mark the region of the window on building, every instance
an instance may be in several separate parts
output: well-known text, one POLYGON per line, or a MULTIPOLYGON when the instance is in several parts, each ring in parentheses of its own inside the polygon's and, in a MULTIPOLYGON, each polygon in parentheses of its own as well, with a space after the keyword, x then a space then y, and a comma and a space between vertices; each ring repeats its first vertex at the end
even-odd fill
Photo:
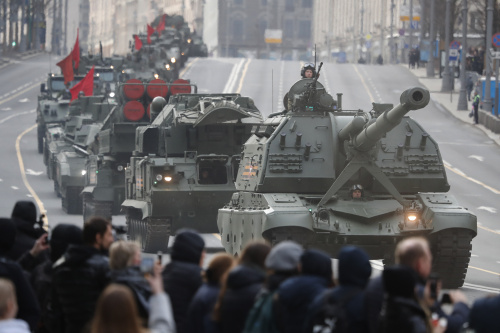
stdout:
POLYGON ((232 29, 232 34, 233 38, 239 38, 239 39, 243 38, 243 34, 244 30, 243 21, 240 19, 235 19, 233 20, 232 29))
POLYGON ((312 0, 302 0, 302 7, 305 8, 312 8, 312 0))
POLYGON ((285 11, 292 12, 294 11, 294 4, 295 0, 286 0, 285 3, 285 11))
POLYGON ((309 20, 303 20, 299 22, 298 38, 305 39, 310 38, 311 36, 311 21, 309 20))
POLYGON ((283 35, 284 38, 293 38, 294 36, 294 21, 290 19, 286 19, 284 22, 283 35))

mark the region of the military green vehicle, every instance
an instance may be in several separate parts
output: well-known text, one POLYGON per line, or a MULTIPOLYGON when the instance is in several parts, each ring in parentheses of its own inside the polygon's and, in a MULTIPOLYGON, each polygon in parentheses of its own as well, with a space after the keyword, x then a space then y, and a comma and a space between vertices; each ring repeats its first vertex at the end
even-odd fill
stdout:
POLYGON ((403 92, 398 105, 373 103, 373 110, 369 112, 343 110, 340 93, 337 108, 333 99, 316 79, 303 79, 293 85, 288 94, 287 111, 270 116, 262 125, 253 129, 253 135, 245 144, 236 182, 237 191, 219 212, 217 222, 223 245, 228 253, 240 254, 245 244, 253 239, 265 239, 273 244, 285 240, 294 240, 306 246, 322 249, 335 258, 342 246, 353 245, 363 248, 374 259, 383 259, 385 264, 394 261, 394 249, 398 241, 405 237, 419 235, 429 238, 433 255, 433 269, 442 276, 443 288, 457 288, 463 284, 471 254, 471 240, 477 235, 477 220, 475 215, 457 203, 456 199, 447 193, 450 188, 438 145, 416 121, 406 115, 408 111, 424 108, 429 102, 429 92, 421 88, 410 88, 403 92), (362 198, 353 198, 351 190, 362 189, 362 198))
POLYGON ((151 116, 152 120, 151 125, 136 128, 136 148, 125 171, 125 199, 121 206, 125 212, 129 238, 140 242, 145 252, 166 251, 170 234, 181 228, 190 226, 201 232, 213 232, 217 231, 216 220, 217 208, 223 205, 235 190, 234 182, 240 159, 242 145, 250 135, 252 125, 261 122, 261 115, 251 98, 233 94, 180 94, 170 97, 168 105, 160 98, 154 99, 151 116))
MULTIPOLYGON (((37 136, 38 152, 42 154, 44 145, 43 141, 46 134, 46 129, 48 124, 60 124, 64 122, 64 120, 68 113, 69 97, 61 93, 65 88, 63 75, 49 74, 47 79, 47 83, 41 83, 41 93, 38 97, 37 114, 36 118, 37 128, 37 136)), ((74 80, 70 84, 71 87, 78 83, 84 76, 75 76, 74 80)))
POLYGON ((47 167, 49 176, 53 178, 55 191, 61 198, 62 209, 69 214, 82 214, 82 201, 80 193, 83 190, 86 171, 85 166, 88 154, 86 150, 94 141, 102 126, 103 120, 107 116, 114 105, 106 102, 102 103, 105 98, 104 96, 83 96, 73 101, 71 107, 72 113, 67 119, 65 123, 62 139, 53 141, 49 146, 49 163, 47 167))
POLYGON ((136 127, 149 125, 151 102, 154 98, 159 96, 165 98, 171 93, 175 94, 182 91, 191 90, 191 86, 196 87, 187 81, 183 84, 168 84, 160 80, 153 80, 148 83, 144 83, 137 79, 132 79, 122 84, 119 84, 117 97, 119 104, 114 108, 106 119, 99 135, 99 144, 98 151, 90 155, 86 166, 85 186, 82 192, 83 200, 83 217, 84 221, 93 216, 99 216, 110 217, 120 212, 122 203, 125 198, 125 169, 135 148, 136 127))

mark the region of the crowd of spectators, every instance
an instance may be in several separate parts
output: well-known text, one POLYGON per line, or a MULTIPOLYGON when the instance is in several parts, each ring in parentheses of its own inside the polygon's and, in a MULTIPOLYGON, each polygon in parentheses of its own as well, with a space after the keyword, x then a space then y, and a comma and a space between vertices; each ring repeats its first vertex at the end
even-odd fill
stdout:
POLYGON ((248 243, 237 259, 227 253, 217 253, 211 257, 205 270, 205 244, 203 238, 193 230, 183 229, 178 232, 171 248, 170 262, 163 267, 160 259, 154 259, 148 268, 137 243, 127 241, 114 241, 111 222, 99 217, 90 218, 82 227, 61 223, 51 231, 50 240, 36 219, 36 207, 28 202, 18 202, 11 217, 0 219, 0 332, 81 333, 137 333, 141 332, 164 333, 177 332, 181 333, 326 332, 410 332, 418 333, 457 332, 500 332, 500 322, 495 315, 500 312, 500 295, 477 300, 471 308, 464 294, 457 290, 449 292, 450 309, 443 311, 439 298, 440 284, 434 293, 431 286, 432 256, 427 239, 420 237, 405 238, 395 247, 395 265, 387 265, 379 276, 372 277, 372 268, 368 255, 361 249, 354 246, 344 246, 338 255, 338 273, 333 273, 331 256, 317 249, 306 249, 292 241, 284 241, 271 248, 266 242, 258 241, 248 243))

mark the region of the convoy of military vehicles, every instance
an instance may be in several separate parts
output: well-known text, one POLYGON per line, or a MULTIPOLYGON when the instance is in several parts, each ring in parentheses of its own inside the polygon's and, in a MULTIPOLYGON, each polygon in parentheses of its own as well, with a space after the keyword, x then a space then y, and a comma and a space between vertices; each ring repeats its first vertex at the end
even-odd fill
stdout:
POLYGON ((80 96, 71 102, 64 92, 64 76, 51 73, 41 88, 37 109, 38 147, 63 210, 70 214, 82 214, 84 219, 125 213, 128 237, 139 242, 145 252, 166 251, 170 234, 181 228, 190 227, 205 233, 220 233, 222 246, 230 253, 238 256, 247 242, 261 238, 273 244, 285 240, 294 240, 307 247, 320 248, 334 257, 342 246, 352 244, 365 249, 372 259, 383 259, 385 263, 392 263, 394 248, 399 240, 410 235, 421 235, 429 238, 434 256, 434 268, 442 277, 444 288, 456 288, 463 284, 471 253, 471 240, 477 233, 477 218, 447 193, 450 187, 437 143, 429 135, 416 121, 407 116, 407 112, 424 108, 429 102, 429 91, 416 87, 403 91, 398 105, 373 103, 371 112, 343 109, 341 93, 335 100, 318 80, 318 76, 296 82, 285 97, 283 110, 264 119, 251 98, 235 94, 199 94, 195 84, 179 77, 179 72, 189 56, 207 56, 207 50, 200 37, 191 33, 181 16, 166 17, 161 16, 153 24, 169 19, 167 27, 149 43, 150 36, 138 34, 127 57, 83 56, 71 86, 75 85, 92 66, 95 71, 93 96, 80 96), (353 188, 363 191, 360 198, 351 196, 353 188))

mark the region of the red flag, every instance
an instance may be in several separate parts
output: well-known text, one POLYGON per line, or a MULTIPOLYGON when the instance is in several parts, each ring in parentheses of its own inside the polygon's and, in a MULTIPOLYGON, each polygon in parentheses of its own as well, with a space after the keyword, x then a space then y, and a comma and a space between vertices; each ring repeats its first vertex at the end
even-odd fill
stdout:
POLYGON ((165 13, 162 17, 162 18, 156 28, 157 33, 158 31, 159 36, 161 36, 161 32, 165 30, 165 25, 166 15, 165 13))
POLYGON ((67 83, 73 80, 74 79, 73 64, 72 54, 69 54, 68 56, 56 64, 56 65, 60 67, 63 75, 64 77, 64 82, 67 83))
POLYGON ((91 70, 87 73, 85 77, 73 87, 70 90, 71 95, 71 99, 70 102, 78 98, 78 95, 80 91, 84 92, 85 96, 92 96, 93 94, 94 78, 94 65, 91 70))
POLYGON ((77 29, 77 35, 76 39, 72 52, 71 51, 72 59, 75 63, 74 67, 78 70, 80 58, 79 38, 79 29, 77 29))
POLYGON ((135 43, 135 48, 136 50, 140 50, 142 47, 142 42, 138 36, 139 35, 134 35, 135 43))
POLYGON ((151 40, 150 37, 155 31, 154 27, 153 29, 148 23, 147 25, 147 43, 150 44, 151 44, 151 40))

